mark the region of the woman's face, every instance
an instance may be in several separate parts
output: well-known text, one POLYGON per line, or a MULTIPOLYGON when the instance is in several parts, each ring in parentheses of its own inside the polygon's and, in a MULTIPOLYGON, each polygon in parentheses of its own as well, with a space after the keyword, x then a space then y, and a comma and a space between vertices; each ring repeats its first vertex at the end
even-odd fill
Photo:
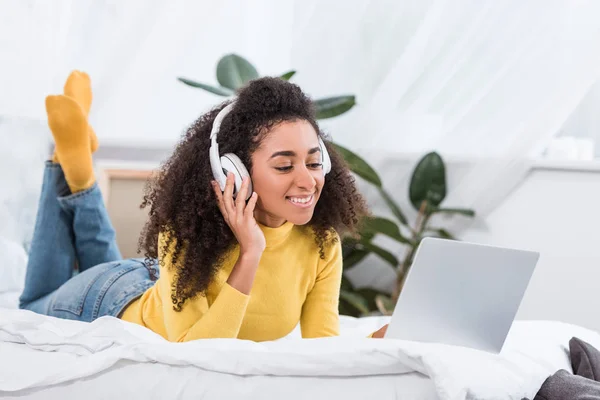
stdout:
POLYGON ((304 225, 310 221, 324 184, 322 162, 317 133, 309 122, 301 120, 280 123, 273 127, 262 140, 259 147, 252 155, 252 170, 251 175, 253 187, 258 196, 254 216, 259 223, 271 227, 277 227, 288 221, 296 225, 304 225))

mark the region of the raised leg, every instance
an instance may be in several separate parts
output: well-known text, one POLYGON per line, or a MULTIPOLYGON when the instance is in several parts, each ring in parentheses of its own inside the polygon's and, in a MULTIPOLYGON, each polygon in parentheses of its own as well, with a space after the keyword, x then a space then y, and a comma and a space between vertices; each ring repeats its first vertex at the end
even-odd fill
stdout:
POLYGON ((116 242, 116 235, 107 213, 99 187, 96 182, 91 188, 58 199, 63 210, 72 216, 75 247, 80 273, 96 265, 119 260, 122 258, 116 242))
POLYGON ((60 196, 68 195, 70 192, 60 165, 48 161, 45 168, 35 226, 30 248, 24 288, 20 298, 20 308, 26 308, 29 303, 54 291, 71 278, 76 260, 76 254, 74 244, 73 219, 61 206, 58 200, 60 196))

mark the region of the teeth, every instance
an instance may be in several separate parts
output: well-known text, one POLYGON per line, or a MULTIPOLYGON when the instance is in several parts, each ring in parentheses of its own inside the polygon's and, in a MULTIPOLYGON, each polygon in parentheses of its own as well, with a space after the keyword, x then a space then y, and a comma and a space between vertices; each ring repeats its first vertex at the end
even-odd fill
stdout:
POLYGON ((298 198, 290 197, 290 200, 293 202, 298 203, 302 203, 302 204, 310 202, 311 198, 312 200, 312 195, 306 198, 298 198))

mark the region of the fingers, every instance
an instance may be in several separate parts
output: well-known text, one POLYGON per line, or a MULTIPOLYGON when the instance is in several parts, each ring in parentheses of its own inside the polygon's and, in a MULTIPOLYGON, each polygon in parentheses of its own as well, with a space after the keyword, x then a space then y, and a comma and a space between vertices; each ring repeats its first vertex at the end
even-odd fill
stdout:
POLYGON ((232 223, 238 225, 243 223, 244 219, 253 218, 254 210, 259 196, 254 191, 247 204, 246 203, 246 198, 250 183, 250 178, 246 177, 243 179, 241 188, 234 201, 233 197, 234 179, 233 174, 229 173, 228 175, 224 192, 222 193, 217 182, 213 181, 211 182, 216 195, 218 206, 225 219, 228 224, 232 223))
POLYGON ((388 325, 386 324, 378 330, 373 333, 371 337, 374 338, 380 338, 378 339, 384 338, 387 331, 388 325))
POLYGON ((246 196, 248 191, 249 182, 249 178, 248 177, 244 177, 239 193, 237 195, 235 202, 236 207, 237 211, 241 214, 243 214, 243 212, 246 200, 246 196))
POLYGON ((244 217, 248 219, 253 217, 253 213, 257 202, 258 196, 256 192, 253 192, 253 193, 248 202, 244 211, 244 217))
POLYGON ((387 324, 381 328, 381 331, 382 337, 385 336, 386 333, 389 325, 387 324))
POLYGON ((238 224, 242 224, 244 221, 244 212, 246 205, 246 197, 248 186, 249 181, 247 177, 243 177, 241 188, 237 194, 235 203, 236 209, 236 217, 238 224))
POLYGON ((235 205, 233 200, 234 178, 233 173, 228 173, 227 176, 225 188, 223 195, 224 203, 227 214, 231 219, 235 214, 235 205))
POLYGON ((215 181, 211 181, 211 183, 217 199, 217 204, 219 209, 226 221, 227 221, 227 214, 223 198, 223 195, 217 182, 215 181))

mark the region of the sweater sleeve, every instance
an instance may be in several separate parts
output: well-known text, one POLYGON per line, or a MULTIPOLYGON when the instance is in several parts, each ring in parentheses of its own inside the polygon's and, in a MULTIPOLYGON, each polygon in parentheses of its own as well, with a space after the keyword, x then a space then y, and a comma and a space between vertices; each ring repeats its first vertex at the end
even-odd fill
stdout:
POLYGON ((226 283, 222 287, 214 302, 209 306, 206 297, 201 295, 186 300, 179 311, 174 311, 171 294, 176 275, 176 270, 172 264, 172 253, 175 247, 175 239, 165 253, 161 254, 166 238, 161 232, 159 239, 159 256, 164 263, 160 267, 160 276, 157 283, 162 301, 163 320, 168 340, 174 342, 182 342, 205 338, 236 338, 238 334, 248 305, 249 297, 226 283))
POLYGON ((303 338, 310 338, 331 336, 335 336, 339 335, 339 299, 342 276, 342 255, 341 240, 337 240, 330 249, 330 253, 326 260, 321 260, 321 267, 317 274, 316 280, 303 305, 301 319, 301 330, 303 338))

